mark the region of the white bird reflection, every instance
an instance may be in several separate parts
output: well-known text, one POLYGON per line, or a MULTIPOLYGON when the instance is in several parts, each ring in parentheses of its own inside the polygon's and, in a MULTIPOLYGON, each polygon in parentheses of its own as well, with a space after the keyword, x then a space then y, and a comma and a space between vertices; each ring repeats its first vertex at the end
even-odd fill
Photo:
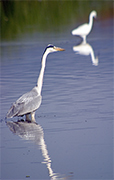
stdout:
POLYGON ((77 53, 75 54, 85 55, 86 56, 90 55, 91 57, 92 63, 94 66, 98 66, 98 57, 97 56, 95 57, 94 51, 91 45, 87 43, 83 43, 83 41, 80 45, 74 46, 73 47, 73 51, 77 53))
POLYGON ((22 139, 27 140, 33 141, 33 142, 39 146, 42 152, 42 157, 43 155, 44 161, 41 163, 45 163, 47 167, 49 173, 49 177, 52 179, 50 180, 61 179, 63 178, 59 178, 59 174, 53 172, 51 165, 51 158, 49 156, 48 152, 47 147, 44 140, 44 135, 42 127, 35 122, 21 121, 22 120, 15 122, 10 121, 6 123, 10 130, 15 134, 21 137, 22 139))

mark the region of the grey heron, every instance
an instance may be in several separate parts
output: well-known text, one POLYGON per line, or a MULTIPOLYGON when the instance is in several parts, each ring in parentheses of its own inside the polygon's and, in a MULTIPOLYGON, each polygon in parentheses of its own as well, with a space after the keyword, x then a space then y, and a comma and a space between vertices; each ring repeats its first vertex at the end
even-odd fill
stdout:
POLYGON ((86 24, 81 25, 75 29, 73 31, 72 29, 72 33, 71 31, 72 35, 78 35, 82 37, 83 38, 83 42, 86 43, 86 37, 90 32, 92 30, 93 22, 93 17, 97 18, 95 17, 97 17, 97 12, 93 10, 90 14, 89 17, 89 23, 84 23, 86 24))
POLYGON ((31 113, 31 121, 35 121, 35 112, 39 107, 41 103, 42 98, 41 93, 43 82, 44 71, 45 69, 47 55, 50 53, 58 51, 62 51, 66 50, 62 48, 56 47, 53 45, 49 44, 45 49, 45 50, 42 57, 42 63, 40 72, 37 82, 37 84, 31 91, 24 94, 15 102, 13 104, 9 110, 7 114, 6 118, 12 118, 16 116, 21 116, 25 115, 26 116, 26 120, 29 121, 30 121, 29 116, 31 113))

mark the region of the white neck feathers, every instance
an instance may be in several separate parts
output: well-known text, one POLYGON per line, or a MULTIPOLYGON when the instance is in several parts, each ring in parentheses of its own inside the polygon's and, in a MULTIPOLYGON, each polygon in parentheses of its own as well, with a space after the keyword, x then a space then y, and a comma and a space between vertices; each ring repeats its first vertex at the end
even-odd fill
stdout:
POLYGON ((93 22, 93 16, 94 15, 90 14, 89 19, 89 24, 90 28, 92 28, 93 22))
POLYGON ((37 84, 38 88, 38 92, 40 96, 41 94, 41 93, 43 82, 44 71, 45 69, 46 61, 47 55, 50 53, 47 51, 43 54, 42 61, 42 65, 38 79, 37 84))

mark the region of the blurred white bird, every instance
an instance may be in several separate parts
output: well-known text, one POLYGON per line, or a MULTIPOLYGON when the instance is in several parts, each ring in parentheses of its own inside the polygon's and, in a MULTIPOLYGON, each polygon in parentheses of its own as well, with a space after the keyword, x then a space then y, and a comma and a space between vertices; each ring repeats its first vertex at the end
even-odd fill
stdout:
POLYGON ((89 16, 89 23, 86 23, 73 30, 72 29, 72 33, 71 31, 72 35, 77 35, 82 37, 83 39, 83 43, 86 43, 86 37, 90 32, 92 30, 93 22, 93 18, 96 18, 97 16, 97 12, 96 11, 92 11, 89 16))

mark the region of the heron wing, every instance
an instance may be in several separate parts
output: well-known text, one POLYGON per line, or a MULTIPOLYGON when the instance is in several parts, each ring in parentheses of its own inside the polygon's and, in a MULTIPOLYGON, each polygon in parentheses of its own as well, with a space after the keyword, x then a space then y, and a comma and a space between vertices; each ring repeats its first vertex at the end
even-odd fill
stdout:
POLYGON ((42 96, 38 94, 36 87, 34 87, 31 91, 26 93, 23 95, 14 103, 13 104, 9 111, 8 112, 7 117, 10 118, 16 116, 21 116, 34 111, 40 106, 42 97, 40 97, 42 96))

